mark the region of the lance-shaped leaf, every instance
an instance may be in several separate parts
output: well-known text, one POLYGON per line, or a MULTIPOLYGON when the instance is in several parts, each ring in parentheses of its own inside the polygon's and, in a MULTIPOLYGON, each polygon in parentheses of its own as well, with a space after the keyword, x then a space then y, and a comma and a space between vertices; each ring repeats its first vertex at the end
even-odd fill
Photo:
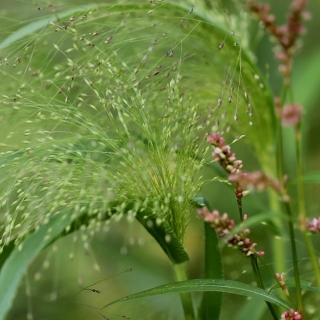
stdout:
POLYGON ((140 298, 176 292, 191 292, 200 291, 205 292, 212 291, 230 293, 254 298, 258 298, 266 301, 286 309, 290 309, 291 308, 290 304, 274 295, 270 294, 266 291, 256 287, 243 283, 235 281, 230 280, 214 279, 195 279, 186 281, 176 282, 160 286, 134 294, 115 300, 103 306, 102 309, 107 307, 113 304, 130 300, 140 298))

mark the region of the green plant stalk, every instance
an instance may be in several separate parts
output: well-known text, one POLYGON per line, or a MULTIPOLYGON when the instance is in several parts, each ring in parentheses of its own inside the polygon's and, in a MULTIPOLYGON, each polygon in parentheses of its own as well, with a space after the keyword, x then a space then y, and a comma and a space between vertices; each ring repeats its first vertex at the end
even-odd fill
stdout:
MULTIPOLYGON (((279 282, 275 274, 264 260, 261 256, 256 257, 259 259, 261 263, 264 267, 274 279, 277 282, 279 282)), ((287 298, 289 300, 293 307, 295 304, 291 296, 290 295, 288 296, 282 291, 281 291, 283 295, 283 298, 287 298)))
MULTIPOLYGON (((257 261, 256 257, 252 256, 250 258, 254 276, 258 287, 262 289, 264 289, 263 281, 261 275, 257 261)), ((241 222, 243 221, 242 201, 242 198, 240 197, 236 197, 237 199, 238 208, 241 222)), ((272 304, 268 302, 266 302, 269 309, 274 319, 274 320, 278 320, 278 318, 274 308, 272 304)))
MULTIPOLYGON (((285 257, 285 251, 284 241, 280 242, 277 238, 273 238, 273 260, 275 265, 275 269, 279 272, 282 272, 286 270, 286 265, 284 257, 285 257)), ((277 125, 277 139, 276 143, 277 149, 277 176, 279 181, 283 180, 284 173, 283 164, 283 148, 282 129, 281 122, 278 118, 277 125)), ((271 190, 269 193, 269 197, 270 207, 275 211, 279 210, 279 205, 278 196, 271 190)), ((285 84, 281 92, 280 103, 280 107, 282 106, 286 96, 288 88, 285 84)), ((276 220, 275 222, 279 229, 282 229, 282 224, 280 220, 276 220)))
POLYGON ((320 287, 320 270, 318 262, 314 250, 312 243, 309 238, 306 227, 306 213, 305 196, 303 180, 303 166, 302 161, 301 138, 301 127, 299 124, 295 129, 296 159, 297 157, 297 179, 298 183, 297 187, 298 191, 299 215, 298 217, 299 221, 299 227, 304 239, 310 258, 314 271, 318 287, 320 287))
MULTIPOLYGON (((284 258, 286 255, 286 249, 284 243, 284 241, 280 241, 280 239, 275 237, 272 237, 273 247, 273 259, 274 267, 277 272, 281 273, 287 270, 286 264, 286 260, 284 258)), ((278 196, 273 190, 269 189, 268 188, 269 194, 269 201, 271 209, 276 212, 280 210, 279 205, 278 196)), ((280 219, 275 219, 274 222, 279 229, 283 231, 283 226, 280 219)))
MULTIPOLYGON (((258 287, 262 289, 265 289, 264 286, 260 271, 257 261, 257 259, 255 256, 251 256, 250 259, 251 259, 251 263, 255 279, 256 282, 258 287)), ((266 302, 267 305, 274 319, 274 320, 278 320, 278 317, 275 310, 273 306, 270 302, 266 302)))
MULTIPOLYGON (((277 134, 277 170, 278 180, 281 181, 283 180, 284 171, 283 166, 283 149, 282 128, 281 121, 282 120, 278 119, 277 134)), ((283 105, 287 95, 288 87, 287 85, 284 85, 282 91, 281 90, 280 103, 280 107, 281 109, 283 105)))
POLYGON ((285 202, 286 211, 289 218, 290 218, 288 222, 290 238, 291 248, 292 257, 293 265, 294 275, 296 286, 296 292, 298 303, 298 307, 299 311, 303 314, 303 305, 302 298, 300 281, 300 277, 298 267, 297 251, 296 246, 295 240, 294 229, 292 219, 292 213, 291 208, 289 203, 285 202))
MULTIPOLYGON (((184 312, 185 318, 185 320, 195 320, 195 316, 194 312, 192 299, 191 294, 190 292, 182 292, 181 294, 180 292, 180 297, 182 304, 184 312)), ((175 277, 177 281, 181 281, 188 280, 186 272, 186 263, 182 263, 178 264, 173 264, 174 274, 175 272, 175 277)))

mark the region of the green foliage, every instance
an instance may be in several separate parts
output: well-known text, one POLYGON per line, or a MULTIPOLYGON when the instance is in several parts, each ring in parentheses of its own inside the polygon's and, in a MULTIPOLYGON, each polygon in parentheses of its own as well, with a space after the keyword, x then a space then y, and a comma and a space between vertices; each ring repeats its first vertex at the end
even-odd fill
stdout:
POLYGON ((164 285, 124 297, 111 302, 102 307, 102 309, 107 307, 113 304, 139 298, 150 296, 159 295, 167 293, 178 292, 210 291, 214 291, 230 293, 235 294, 242 295, 254 298, 259 298, 276 305, 290 310, 290 305, 285 301, 273 295, 268 293, 264 290, 250 285, 231 280, 211 279, 192 279, 194 280, 182 281, 164 285))
POLYGON ((54 217, 49 220, 47 224, 41 227, 13 250, 11 254, 2 267, 0 275, 0 289, 1 287, 0 296, 1 297, 0 304, 0 319, 4 319, 5 315, 7 314, 11 307, 16 293, 22 279, 26 272, 29 265, 46 246, 51 242, 70 224, 73 213, 69 211, 54 217))
MULTIPOLYGON (((205 269, 204 278, 209 279, 223 279, 223 268, 222 263, 221 252, 218 245, 218 237, 215 230, 205 223, 204 230, 205 228, 205 269)), ((207 319, 218 320, 220 316, 221 307, 222 303, 222 292, 204 292, 203 295, 199 311, 199 319, 207 319)))
MULTIPOLYGON (((273 149, 275 121, 272 98, 269 88, 245 49, 241 45, 241 37, 247 36, 230 31, 229 17, 213 4, 211 14, 204 10, 172 2, 158 2, 132 1, 124 4, 92 5, 70 9, 67 2, 57 7, 54 15, 36 18, 2 41, 0 45, 2 61, 0 71, 6 82, 1 86, 0 167, 1 242, 3 266, 0 279, 6 279, 8 270, 15 281, 3 302, 8 306, 2 310, 4 314, 12 303, 18 285, 30 261, 46 246, 56 239, 79 229, 85 230, 90 238, 111 221, 125 217, 129 222, 137 219, 154 238, 173 264, 184 262, 189 258, 184 247, 185 232, 194 208, 193 201, 204 181, 201 177, 201 170, 208 162, 208 148, 203 138, 214 129, 221 133, 246 134, 246 139, 253 147, 262 165, 268 173, 274 170, 273 149), (70 214, 48 239, 32 249, 33 241, 56 220, 64 217, 65 211, 70 214), (28 255, 17 268, 10 268, 17 255, 28 255)), ((274 297, 269 298, 261 291, 233 283, 230 290, 225 288, 225 282, 219 282, 208 290, 249 295, 261 296, 267 301, 282 304, 274 297)), ((222 277, 220 252, 216 248, 216 255, 208 259, 208 267, 217 262, 216 272, 206 270, 206 277, 222 277)), ((219 295, 218 310, 221 304, 221 293, 204 294, 205 313, 211 312, 206 300, 210 297, 219 295)), ((191 286, 179 291, 206 290, 204 286, 191 286)), ((7 279, 3 282, 0 291, 7 292, 7 279)))

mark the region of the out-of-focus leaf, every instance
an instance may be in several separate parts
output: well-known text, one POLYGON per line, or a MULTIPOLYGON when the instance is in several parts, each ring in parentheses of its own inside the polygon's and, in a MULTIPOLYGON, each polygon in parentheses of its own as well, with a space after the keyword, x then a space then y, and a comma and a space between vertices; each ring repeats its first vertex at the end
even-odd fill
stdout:
POLYGON ((37 257, 41 250, 45 247, 70 224, 73 212, 70 211, 54 217, 46 224, 29 236, 21 243, 21 247, 19 246, 14 249, 3 265, 0 274, 0 320, 4 319, 11 307, 20 283, 28 268, 31 261, 37 257))
POLYGON ((312 110, 309 108, 316 107, 315 104, 319 96, 318 94, 319 90, 320 74, 320 62, 319 58, 320 52, 320 47, 318 47, 309 55, 308 59, 300 60, 300 63, 296 65, 295 71, 293 77, 293 86, 296 100, 300 102, 309 112, 309 116, 312 116, 312 110))
POLYGON ((312 183, 320 183, 320 172, 314 172, 310 173, 304 174, 302 178, 303 182, 312 183))

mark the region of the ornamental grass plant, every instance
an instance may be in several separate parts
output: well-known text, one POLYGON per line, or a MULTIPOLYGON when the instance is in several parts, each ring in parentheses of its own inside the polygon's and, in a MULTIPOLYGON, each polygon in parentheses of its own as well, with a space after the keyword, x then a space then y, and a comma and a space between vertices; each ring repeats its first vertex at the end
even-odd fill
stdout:
POLYGON ((316 192, 320 179, 318 164, 306 147, 318 119, 312 108, 316 100, 318 71, 306 90, 302 90, 310 70, 320 70, 320 65, 312 59, 296 70, 295 59, 304 49, 302 40, 310 23, 312 35, 312 5, 305 0, 292 0, 282 6, 279 16, 274 14, 275 5, 252 0, 227 2, 142 0, 122 1, 104 2, 58 1, 37 3, 29 1, 4 2, 0 23, 3 27, 0 40, 0 72, 2 80, 0 88, 0 319, 184 319, 188 320, 249 319, 318 319, 320 280, 318 238, 320 227, 316 192), (270 41, 270 63, 262 67, 258 47, 270 41))

